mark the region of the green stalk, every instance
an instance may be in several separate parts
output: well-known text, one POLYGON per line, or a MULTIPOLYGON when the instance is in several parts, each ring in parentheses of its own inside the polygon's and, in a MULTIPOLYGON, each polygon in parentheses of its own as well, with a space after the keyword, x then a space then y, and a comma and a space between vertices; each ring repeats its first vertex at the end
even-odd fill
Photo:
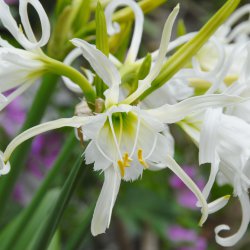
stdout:
MULTIPOLYGON (((11 159, 11 164, 12 168, 9 174, 1 177, 0 186, 0 219, 3 214, 7 204, 7 202, 12 193, 15 183, 23 168, 26 157, 30 149, 31 143, 31 139, 21 145, 14 153, 11 159)), ((28 114, 25 122, 21 130, 22 131, 26 130, 31 127, 37 125, 41 120, 45 112, 48 102, 52 95, 57 83, 58 77, 54 75, 49 74, 44 76, 40 87, 36 94, 28 114)))
MULTIPOLYGON (((105 16, 104 11, 100 3, 101 2, 98 2, 96 8, 95 16, 96 24, 96 48, 103 52, 103 54, 107 56, 108 58, 109 52, 108 36, 107 31, 106 20, 105 16)), ((97 96, 104 99, 104 95, 103 94, 107 87, 103 81, 99 76, 96 76, 95 79, 94 83, 96 87, 96 92, 97 96)))
POLYGON ((26 249, 31 250, 42 250, 47 249, 48 246, 59 224, 64 212, 77 185, 78 181, 83 175, 85 176, 86 171, 87 167, 83 168, 82 156, 80 156, 74 165, 62 189, 59 197, 54 207, 48 216, 47 220, 45 222, 42 226, 35 238, 31 243, 31 245, 26 249))
POLYGON ((180 69, 184 67, 187 62, 192 58, 216 31, 220 27, 236 8, 239 4, 241 0, 228 0, 217 12, 202 28, 193 39, 192 39, 180 48, 174 55, 169 58, 163 66, 161 71, 158 77, 152 82, 151 87, 142 94, 138 99, 142 100, 155 90, 159 88, 163 85, 175 75, 180 69))
POLYGON ((62 148, 53 166, 48 174, 41 184, 41 185, 36 193, 33 198, 31 202, 28 206, 23 212, 22 217, 21 219, 12 232, 11 236, 5 244, 5 247, 1 250, 6 250, 10 249, 14 246, 18 248, 18 241, 20 237, 21 236, 20 231, 24 230, 23 232, 25 232, 25 227, 26 227, 28 222, 29 223, 32 219, 33 215, 40 203, 43 199, 45 195, 51 187, 53 183, 61 169, 62 165, 67 161, 72 153, 72 148, 74 148, 76 141, 74 131, 72 131, 67 137, 67 139, 62 148), (12 243, 15 242, 15 244, 12 243))
POLYGON ((42 59, 46 65, 46 69, 50 72, 56 74, 60 76, 65 76, 69 78, 76 84, 81 88, 87 101, 88 102, 90 107, 93 108, 95 104, 96 95, 94 90, 91 85, 83 74, 82 74, 74 68, 67 65, 57 60, 53 59, 49 57, 43 57, 42 59))

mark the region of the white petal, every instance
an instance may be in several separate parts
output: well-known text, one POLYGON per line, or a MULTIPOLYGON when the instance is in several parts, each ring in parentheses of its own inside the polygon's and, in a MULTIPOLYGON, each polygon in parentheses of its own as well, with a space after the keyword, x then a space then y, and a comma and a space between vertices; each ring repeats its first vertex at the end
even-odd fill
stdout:
POLYGON ((119 86, 121 82, 121 78, 119 73, 115 66, 114 65, 102 52, 97 49, 92 45, 83 40, 79 39, 73 39, 72 42, 73 44, 81 49, 83 55, 88 61, 97 74, 97 75, 111 88, 107 90, 105 95, 107 100, 108 99, 112 99, 107 101, 110 102, 116 103, 118 102, 119 94, 119 86))
POLYGON ((94 169, 95 171, 104 170, 109 167, 111 162, 102 155, 96 145, 94 141, 91 141, 88 145, 84 153, 85 157, 85 161, 87 165, 88 164, 94 163, 94 169))
POLYGON ((139 82, 140 85, 145 85, 150 86, 152 82, 158 75, 162 67, 163 62, 164 62, 168 47, 172 30, 173 25, 177 15, 178 15, 179 9, 179 5, 177 5, 171 13, 166 21, 163 31, 161 40, 160 45, 158 56, 154 66, 153 67, 147 77, 139 82))
MULTIPOLYGON (((9 6, 2 0, 0 0, 0 14, 1 12, 0 18, 2 22, 6 29, 10 30, 9 31, 18 42, 26 49, 30 50, 35 49, 42 46, 46 44, 48 40, 50 31, 50 27, 47 15, 46 14, 39 1, 35 0, 29 0, 29 1, 34 7, 37 11, 40 18, 41 23, 42 27, 42 32, 43 32, 41 40, 38 42, 31 40, 27 39, 27 38, 18 26, 10 11, 9 6)), ((27 23, 25 19, 26 13, 27 15, 27 10, 24 9, 25 5, 27 5, 27 0, 22 0, 24 1, 20 1, 20 7, 21 13, 20 13, 23 23, 24 28, 27 33, 27 37, 28 35, 31 39, 31 33, 29 32, 31 29, 29 22, 27 23)))
MULTIPOLYGON (((0 93, 0 108, 1 106, 1 105, 5 104, 8 100, 4 95, 0 93)), ((1 107, 0 109, 1 111, 1 107)))
POLYGON ((74 45, 81 49, 83 55, 88 61, 93 68, 102 80, 110 87, 113 85, 119 85, 121 81, 120 75, 118 71, 111 61, 100 51, 94 47, 94 46, 83 40, 79 39, 75 39, 71 40, 74 45))
POLYGON ((119 189, 121 180, 119 176, 115 171, 112 166, 105 170, 104 173, 104 183, 100 194, 95 208, 92 220, 91 227, 91 232, 93 236, 104 233, 108 227, 109 227, 113 208, 119 189))
POLYGON ((0 151, 0 176, 3 175, 5 175, 9 173, 10 169, 10 165, 9 161, 6 163, 4 162, 3 157, 3 152, 0 151))
POLYGON ((221 225, 216 227, 215 230, 216 238, 216 242, 222 246, 226 247, 230 247, 235 245, 243 236, 246 233, 250 219, 250 212, 249 214, 250 208, 250 204, 249 200, 248 193, 244 192, 241 193, 243 194, 239 196, 240 204, 241 202, 242 212, 242 218, 241 225, 239 229, 234 235, 227 237, 222 237, 218 235, 221 231, 226 230, 230 230, 230 227, 227 225, 221 225))
POLYGON ((39 1, 37 0, 21 0, 19 4, 19 11, 24 30, 28 38, 35 46, 40 47, 46 45, 49 40, 50 36, 50 23, 47 15, 43 7, 39 1), (39 16, 42 30, 42 35, 38 43, 37 40, 32 29, 29 21, 28 12, 28 4, 31 4, 34 8, 39 16))
POLYGON ((1 102, 1 93, 0 96, 0 112, 3 109, 9 104, 16 98, 19 96, 28 89, 31 85, 31 83, 29 82, 27 83, 26 83, 22 85, 11 93, 7 98, 5 96, 6 101, 5 102, 1 102))
POLYGON ((200 190, 197 186, 192 180, 185 172, 177 163, 172 157, 168 156, 167 156, 165 164, 184 182, 184 183, 193 193, 196 196, 202 207, 201 212, 202 212, 202 216, 199 224, 202 225, 206 220, 208 216, 208 205, 203 195, 200 190))
POLYGON ((7 41, 3 39, 2 38, 0 35, 0 46, 3 47, 9 48, 13 48, 13 46, 7 41))
POLYGON ((220 107, 227 106, 242 102, 244 99, 240 97, 236 96, 232 96, 221 94, 217 94, 215 95, 209 95, 197 96, 186 99, 176 104, 172 105, 167 104, 155 109, 147 110, 148 113, 154 117, 165 123, 173 123, 177 122, 194 113, 203 111, 207 108, 220 107))
POLYGON ((210 214, 214 213, 218 211, 227 205, 228 202, 230 198, 230 195, 225 195, 227 196, 224 196, 220 198, 219 198, 212 202, 208 204, 209 214, 210 214))
POLYGON ((109 34, 112 35, 120 31, 119 26, 120 25, 116 23, 112 24, 112 16, 116 8, 121 7, 119 6, 127 5, 133 10, 135 17, 135 26, 133 35, 130 48, 129 48, 126 60, 126 62, 134 62, 136 59, 138 53, 142 35, 143 29, 144 16, 142 11, 138 4, 132 0, 118 0, 114 1, 111 1, 108 5, 105 10, 105 14, 107 23, 107 29, 109 34))
POLYGON ((222 112, 221 108, 217 109, 213 109, 209 108, 206 112, 205 115, 202 128, 201 129, 200 139, 199 150, 199 164, 209 163, 213 162, 215 157, 216 147, 218 136, 218 129, 222 112))
POLYGON ((94 121, 93 117, 79 117, 75 116, 71 118, 64 118, 49 122, 38 125, 31 128, 25 131, 13 139, 7 147, 4 153, 4 159, 5 161, 9 159, 12 153, 15 149, 18 146, 25 141, 39 134, 52 130, 64 127, 79 127, 87 123, 90 123, 94 121))

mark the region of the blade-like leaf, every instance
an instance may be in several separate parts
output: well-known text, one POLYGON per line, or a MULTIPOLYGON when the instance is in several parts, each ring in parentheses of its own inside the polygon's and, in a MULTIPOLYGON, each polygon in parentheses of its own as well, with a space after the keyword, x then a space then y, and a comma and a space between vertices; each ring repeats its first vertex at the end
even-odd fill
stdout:
MULTIPOLYGON (((11 233, 9 234, 7 238, 4 238, 4 242, 6 247, 1 246, 1 250, 7 250, 13 248, 13 243, 14 241, 17 248, 19 245, 20 231, 22 231, 22 235, 26 235, 26 227, 33 221, 34 215, 43 198, 51 187, 58 174, 61 170, 62 166, 69 158, 72 153, 72 149, 76 143, 74 131, 72 131, 68 137, 68 138, 60 152, 53 166, 36 193, 33 198, 30 204, 25 209, 21 214, 23 216, 18 216, 18 220, 13 228, 11 233)), ((6 232, 4 231, 0 233, 0 237, 6 232)), ((26 245, 30 242, 28 241, 26 245)))
POLYGON ((74 165, 62 189, 59 197, 57 200, 55 205, 42 226, 30 244, 27 248, 29 250, 43 250, 47 248, 54 234, 66 208, 79 179, 86 171, 86 166, 83 170, 82 157, 81 155, 74 165))

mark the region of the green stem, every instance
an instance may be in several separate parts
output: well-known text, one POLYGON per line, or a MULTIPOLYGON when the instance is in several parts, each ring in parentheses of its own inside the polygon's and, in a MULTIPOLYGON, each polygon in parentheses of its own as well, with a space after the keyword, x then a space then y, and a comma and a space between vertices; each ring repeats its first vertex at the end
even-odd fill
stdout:
POLYGON ((45 64, 48 71, 52 73, 56 74, 60 76, 65 76, 69 78, 76 84, 81 88, 87 101, 90 105, 92 108, 95 104, 96 94, 90 83, 88 81, 83 74, 82 74, 77 70, 57 60, 53 59, 49 57, 44 57, 43 60, 45 64))
POLYGON ((239 4, 241 0, 228 0, 217 12, 202 28, 193 39, 192 39, 180 48, 174 55, 169 58, 163 66, 161 71, 158 77, 152 82, 151 87, 144 92, 138 99, 142 100, 154 91, 159 88, 172 78, 180 69, 184 67, 187 62, 192 58, 216 31, 225 21, 236 8, 239 4))
POLYGON ((80 156, 72 168, 72 169, 62 189, 59 197, 56 203, 45 222, 42 226, 34 240, 31 244, 27 249, 32 250, 42 250, 46 249, 50 242, 55 232, 60 221, 74 191, 80 178, 84 175, 85 176, 87 168, 82 169, 83 165, 82 160, 82 156, 80 156))
MULTIPOLYGON (((32 141, 30 140, 22 144, 15 152, 12 157, 11 161, 11 165, 13 167, 8 175, 1 177, 0 186, 0 219, 3 214, 7 204, 7 202, 12 193, 15 183, 23 168, 26 157, 30 149, 32 141)), ((21 130, 22 131, 26 130, 33 126, 37 125, 41 120, 45 112, 49 100, 52 95, 55 88, 58 77, 54 75, 45 75, 38 91, 37 92, 30 109, 25 122, 21 130)))
POLYGON ((6 250, 10 249, 15 246, 18 247, 18 241, 21 235, 20 232, 23 228, 24 230, 27 225, 28 222, 32 220, 32 217, 37 208, 45 195, 49 189, 56 178, 61 169, 63 164, 67 161, 72 153, 72 148, 74 148, 76 141, 74 131, 73 131, 66 137, 68 138, 60 152, 53 166, 47 176, 43 181, 28 207, 23 211, 22 217, 18 224, 12 232, 11 236, 5 244, 5 248, 1 250, 6 250), (14 242, 15 244, 12 243, 14 242))

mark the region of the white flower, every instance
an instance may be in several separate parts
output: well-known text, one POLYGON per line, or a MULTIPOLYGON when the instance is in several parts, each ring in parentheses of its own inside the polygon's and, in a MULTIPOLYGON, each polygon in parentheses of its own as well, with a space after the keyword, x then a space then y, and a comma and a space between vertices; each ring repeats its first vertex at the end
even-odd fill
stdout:
POLYGON ((182 180, 196 196, 202 207, 202 216, 200 225, 206 220, 208 213, 208 207, 206 202, 199 189, 190 178, 175 161, 172 157, 173 155, 173 140, 167 128, 166 124, 178 122, 188 115, 201 111, 208 107, 220 107, 241 101, 243 98, 226 95, 209 95, 190 98, 173 105, 166 104, 155 109, 145 110, 131 104, 143 91, 147 89, 158 74, 160 70, 165 57, 173 23, 178 11, 178 6, 170 15, 165 24, 160 47, 160 52, 154 66, 144 80, 140 81, 138 89, 124 100, 120 100, 120 90, 121 76, 114 64, 101 52, 92 45, 80 39, 73 39, 72 42, 81 50, 82 54, 89 63, 99 77, 104 81, 108 88, 105 92, 105 109, 103 113, 61 119, 42 124, 29 129, 16 137, 8 146, 3 154, 2 163, 7 163, 12 153, 19 144, 32 137, 44 132, 54 129, 66 126, 82 129, 85 138, 90 140, 89 144, 84 153, 87 164, 94 163, 94 169, 103 171, 105 178, 102 190, 97 202, 92 221, 91 230, 93 235, 97 235, 104 232, 109 227, 112 211, 118 192, 121 180, 134 180, 141 176, 144 170, 150 169, 154 170, 161 169, 168 167, 182 179, 182 180))
POLYGON ((246 231, 250 220, 250 204, 248 194, 248 190, 250 186, 250 125, 241 119, 236 117, 223 114, 221 109, 208 109, 205 115, 200 134, 199 151, 199 160, 200 164, 211 163, 211 170, 209 179, 203 191, 204 196, 207 198, 215 181, 216 176, 218 175, 220 184, 229 183, 234 189, 234 195, 240 198, 239 199, 242 207, 242 222, 238 232, 231 236, 223 238, 217 234, 223 230, 229 230, 230 228, 225 225, 218 226, 215 230, 217 243, 223 246, 233 246, 240 240, 246 231))
POLYGON ((5 28, 9 31, 16 40, 24 49, 18 49, 14 47, 0 37, 0 94, 12 89, 16 89, 5 99, 5 102, 0 102, 0 110, 10 103, 14 98, 22 93, 37 79, 44 73, 45 69, 44 63, 41 61, 44 56, 41 47, 47 44, 50 36, 50 24, 46 13, 38 0, 19 0, 19 11, 22 24, 22 27, 18 26, 12 15, 8 6, 3 0, 0 0, 0 19, 5 28), (28 4, 31 4, 37 12, 40 19, 42 32, 40 40, 37 41, 30 24, 27 10, 28 4))

